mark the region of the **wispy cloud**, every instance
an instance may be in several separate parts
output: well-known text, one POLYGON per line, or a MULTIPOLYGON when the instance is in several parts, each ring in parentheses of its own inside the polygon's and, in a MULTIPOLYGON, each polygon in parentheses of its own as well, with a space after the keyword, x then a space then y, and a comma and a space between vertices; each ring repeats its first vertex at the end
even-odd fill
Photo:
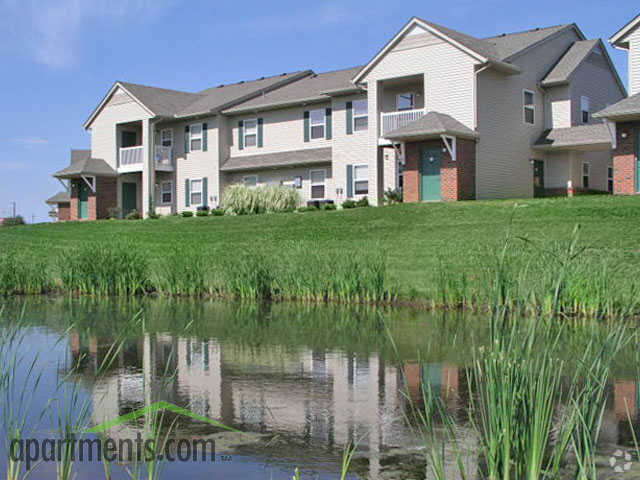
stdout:
POLYGON ((153 21, 175 3, 176 0, 49 0, 45 2, 41 0, 0 0, 0 30, 6 30, 14 45, 23 44, 31 56, 40 63, 56 68, 68 67, 76 62, 82 34, 88 32, 92 24, 103 26, 127 20, 130 25, 134 26, 153 21))
POLYGON ((10 142, 15 143, 22 144, 28 146, 40 145, 47 144, 48 140, 42 138, 36 137, 28 137, 24 138, 13 138, 9 139, 10 142))

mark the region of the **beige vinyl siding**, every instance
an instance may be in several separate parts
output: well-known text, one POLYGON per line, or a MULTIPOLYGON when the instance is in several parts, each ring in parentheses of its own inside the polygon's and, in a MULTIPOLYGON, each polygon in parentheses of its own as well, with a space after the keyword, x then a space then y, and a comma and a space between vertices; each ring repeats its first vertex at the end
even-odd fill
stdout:
POLYGON ((91 148, 93 157, 102 159, 115 169, 117 168, 117 150, 116 125, 118 124, 141 120, 150 118, 150 114, 143 108, 122 89, 118 88, 96 117, 91 125, 91 148))
MULTIPOLYGON (((369 132, 371 128, 371 112, 368 116, 368 130, 353 131, 351 135, 346 135, 346 102, 366 99, 366 95, 353 96, 334 98, 332 106, 333 114, 333 139, 332 152, 333 180, 334 186, 331 192, 331 198, 340 203, 347 199, 346 171, 349 164, 368 164, 368 156, 370 149, 368 144, 370 137, 369 132), (336 189, 341 189, 342 193, 338 194, 336 189)), ((372 176, 369 171, 370 183, 372 176)), ((371 182, 368 188, 371 192, 371 182)))
MULTIPOLYGON (((623 94, 617 84, 615 78, 614 74, 609 67, 608 63, 602 53, 599 49, 595 49, 590 55, 577 69, 571 79, 570 90, 572 101, 572 125, 578 125, 582 124, 581 106, 581 97, 585 96, 589 98, 590 108, 590 112, 593 113, 603 109, 610 105, 615 103, 623 98, 623 94), (601 53, 594 53, 597 51, 601 53)), ((590 117, 590 123, 597 123, 603 120, 590 117)))
POLYGON ((629 72, 629 96, 640 93, 640 27, 637 27, 629 36, 629 53, 628 58, 629 64, 628 68, 629 72))
POLYGON ((303 116, 305 110, 325 109, 331 105, 327 102, 297 107, 274 110, 239 116, 229 117, 228 121, 231 134, 227 139, 229 145, 230 156, 233 157, 264 154, 305 149, 311 149, 327 147, 331 147, 331 141, 323 139, 311 139, 304 143, 304 121, 303 116), (238 122, 242 120, 255 119, 263 118, 263 147, 254 146, 244 147, 241 151, 238 147, 238 122))
POLYGON ((566 128, 571 126, 571 99, 568 85, 554 87, 548 89, 545 97, 545 129, 560 128, 566 128))
MULTIPOLYGON (((180 212, 186 210, 197 211, 197 206, 186 206, 185 193, 185 179, 192 179, 207 178, 208 207, 212 208, 219 204, 219 186, 218 117, 212 117, 206 118, 170 124, 174 131, 174 157, 175 167, 177 211, 180 212), (190 152, 185 155, 184 146, 185 126, 199 123, 207 123, 207 151, 190 152)), ((167 127, 159 127, 159 129, 167 127)))
POLYGON ((557 153, 548 154, 544 160, 544 181, 546 189, 551 189, 566 188, 570 173, 570 157, 569 152, 561 152, 557 153))
POLYGON ((539 82, 571 44, 578 39, 577 34, 572 30, 552 37, 537 47, 526 52, 513 59, 514 63, 524 71, 518 75, 506 76, 490 68, 478 74, 477 83, 478 134, 476 166, 476 181, 477 195, 478 199, 489 198, 529 197, 533 195, 533 174, 530 160, 538 155, 531 150, 531 146, 545 128, 545 121, 543 113, 543 92, 537 88, 539 82), (536 115, 534 125, 525 124, 523 118, 523 89, 535 92, 536 115))
MULTIPOLYGON (((320 166, 288 168, 239 172, 231 174, 222 174, 226 177, 223 183, 227 186, 237 183, 244 183, 244 177, 252 175, 256 175, 258 179, 258 186, 271 185, 280 185, 284 182, 292 181, 297 177, 302 177, 302 188, 297 190, 300 195, 302 205, 311 199, 310 190, 310 170, 325 170, 326 174, 325 179, 325 199, 334 199, 331 193, 335 192, 334 181, 332 177, 332 168, 330 164, 320 166)), ((224 198, 224 190, 222 194, 224 198)))
POLYGON ((612 164, 611 159, 611 154, 608 152, 577 152, 576 156, 578 165, 579 177, 580 183, 576 185, 582 186, 582 163, 587 161, 590 165, 590 182, 589 189, 592 190, 607 191, 608 187, 607 174, 607 167, 612 164))

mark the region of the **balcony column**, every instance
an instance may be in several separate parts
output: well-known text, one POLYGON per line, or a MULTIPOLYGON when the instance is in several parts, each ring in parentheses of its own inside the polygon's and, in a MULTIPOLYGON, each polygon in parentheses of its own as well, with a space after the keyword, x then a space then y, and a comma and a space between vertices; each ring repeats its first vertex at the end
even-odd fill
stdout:
POLYGON ((154 124, 148 119, 144 119, 142 126, 143 164, 142 173, 142 215, 146 219, 151 209, 154 204, 155 184, 154 139, 154 124))

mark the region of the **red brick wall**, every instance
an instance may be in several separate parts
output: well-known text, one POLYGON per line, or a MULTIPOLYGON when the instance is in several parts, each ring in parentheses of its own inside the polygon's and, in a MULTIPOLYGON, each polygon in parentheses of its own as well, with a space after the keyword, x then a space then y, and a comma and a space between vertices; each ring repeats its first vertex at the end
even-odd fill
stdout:
POLYGON ((617 147, 613 152, 614 182, 614 194, 626 194, 628 195, 636 193, 635 177, 636 149, 636 133, 640 128, 640 122, 617 123, 617 147), (624 133, 627 138, 622 138, 624 133))
POLYGON ((97 185, 96 189, 97 199, 97 219, 103 219, 107 218, 109 208, 117 206, 117 182, 116 178, 103 177, 96 180, 97 185))
POLYGON ((58 211, 58 218, 57 216, 58 221, 69 221, 70 219, 70 203, 59 203, 57 213, 58 211))
MULTIPOLYGON (((449 153, 445 150, 442 155, 441 174, 442 200, 449 201, 475 199, 475 142, 469 140, 457 139, 457 160, 453 162, 449 153)), ((404 202, 420 202, 420 159, 422 150, 428 148, 436 148, 445 149, 441 139, 429 141, 405 143, 405 158, 403 193, 404 202)))

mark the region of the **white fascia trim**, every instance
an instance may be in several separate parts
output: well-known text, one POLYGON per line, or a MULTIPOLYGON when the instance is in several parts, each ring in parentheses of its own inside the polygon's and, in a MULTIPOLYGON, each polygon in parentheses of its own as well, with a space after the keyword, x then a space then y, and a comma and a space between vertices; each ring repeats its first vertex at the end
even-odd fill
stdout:
POLYGON ((152 117, 156 117, 155 113, 150 110, 119 82, 116 82, 111 88, 95 110, 92 113, 83 126, 85 130, 88 129, 95 118, 100 112, 104 106, 112 96, 116 89, 120 88, 124 91, 142 108, 152 117))
POLYGON ((611 137, 611 149, 613 150, 617 149, 617 126, 616 122, 611 121, 607 119, 605 121, 605 125, 606 125, 610 133, 611 137))
POLYGON ((455 162, 457 159, 457 146, 456 137, 451 135, 441 134, 441 138, 446 148, 450 155, 451 159, 455 162))
POLYGON ((640 24, 640 13, 637 16, 624 26, 617 32, 612 36, 610 37, 609 42, 613 45, 619 48, 625 48, 615 44, 621 42, 628 33, 635 27, 640 24))

